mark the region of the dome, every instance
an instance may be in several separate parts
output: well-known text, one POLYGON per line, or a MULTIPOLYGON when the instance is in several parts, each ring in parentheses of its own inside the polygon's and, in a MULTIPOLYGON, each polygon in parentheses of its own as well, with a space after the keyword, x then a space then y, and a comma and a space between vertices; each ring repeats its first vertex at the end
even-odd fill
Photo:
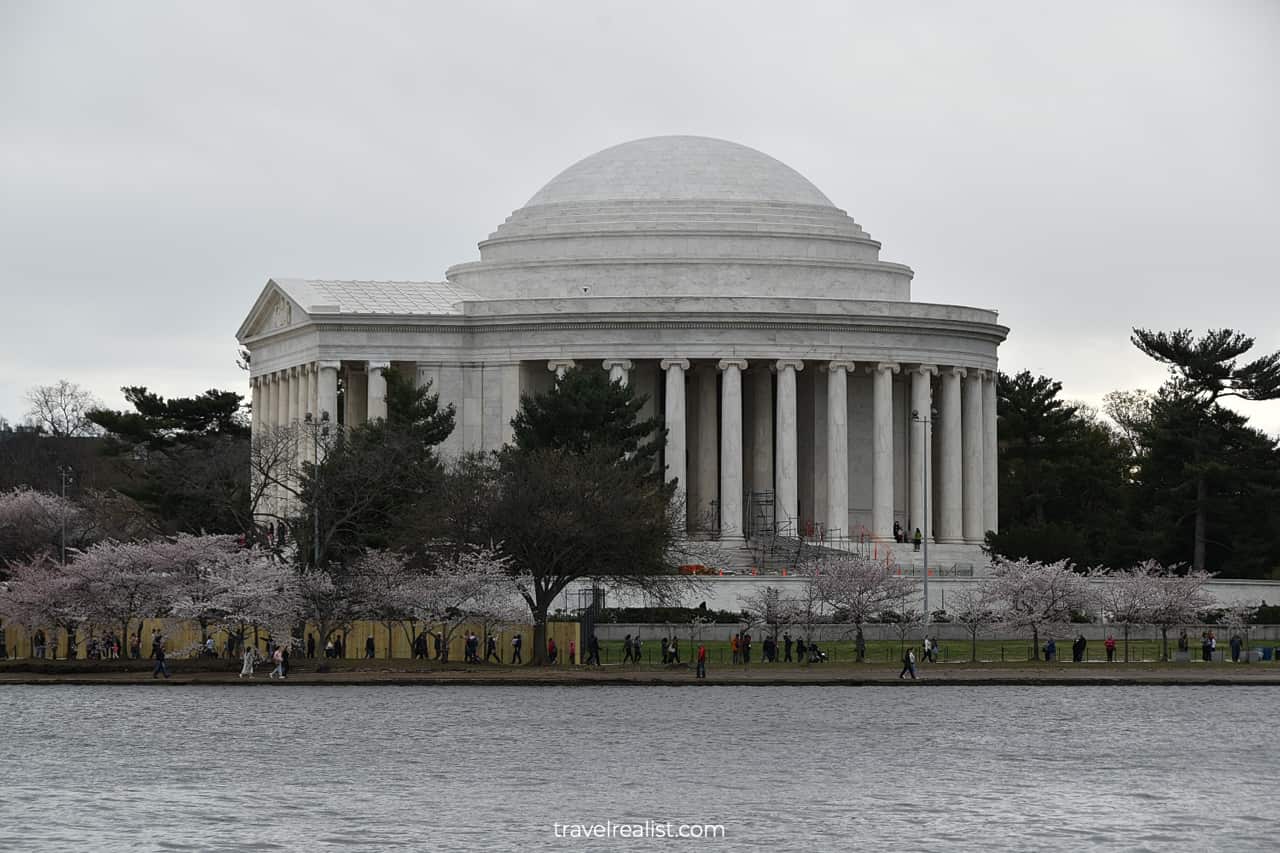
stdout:
POLYGON ((834 207, 828 198, 801 174, 778 160, 746 146, 723 140, 694 136, 661 136, 630 141, 603 150, 575 163, 555 177, 528 201, 527 207, 551 204, 629 200, 646 201, 680 201, 773 202, 834 207))
POLYGON ((666 136, 636 140, 607 148, 575 163, 557 175, 479 244, 481 260, 450 267, 448 280, 487 299, 628 296, 768 296, 784 293, 795 296, 909 300, 910 268, 879 260, 880 244, 796 170, 752 148, 722 140, 692 136, 666 136))

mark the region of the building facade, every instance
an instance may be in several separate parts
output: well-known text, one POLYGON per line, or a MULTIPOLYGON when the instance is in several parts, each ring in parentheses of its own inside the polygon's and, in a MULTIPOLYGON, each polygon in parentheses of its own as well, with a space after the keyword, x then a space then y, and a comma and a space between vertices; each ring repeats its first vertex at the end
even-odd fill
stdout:
POLYGON ((236 336, 250 352, 254 430, 261 431, 322 415, 347 425, 386 415, 385 370, 407 371, 457 408, 457 427, 442 449, 447 454, 501 448, 522 395, 547 390, 570 366, 586 365, 636 387, 669 430, 664 465, 686 499, 688 526, 733 542, 765 529, 825 540, 892 541, 894 528, 927 530, 932 541, 975 553, 987 530, 997 529, 995 376, 998 346, 1008 334, 991 309, 911 302, 911 269, 879 259, 880 245, 799 173, 755 149, 702 137, 655 137, 618 145, 588 157, 558 175, 479 244, 481 259, 449 268, 442 282, 269 280, 236 336))

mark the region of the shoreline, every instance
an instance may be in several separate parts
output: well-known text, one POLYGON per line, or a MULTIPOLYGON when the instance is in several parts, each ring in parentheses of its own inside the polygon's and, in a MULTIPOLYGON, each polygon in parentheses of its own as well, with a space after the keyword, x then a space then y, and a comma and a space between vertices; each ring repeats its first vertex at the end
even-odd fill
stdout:
POLYGON ((240 678, 237 670, 222 669, 176 670, 169 679, 151 677, 151 666, 127 671, 38 672, 0 666, 0 685, 60 685, 271 686, 512 686, 545 687, 583 686, 673 687, 678 686, 934 686, 1280 686, 1280 667, 1255 664, 1201 668, 1195 665, 1136 663, 1131 664, 1031 665, 940 664, 917 668, 918 679, 898 679, 900 667, 875 664, 823 666, 780 670, 771 665, 710 669, 706 680, 696 679, 692 668, 654 669, 624 669, 619 666, 598 669, 470 666, 421 668, 395 667, 347 669, 325 672, 297 668, 285 681, 268 678, 269 668, 262 669, 252 678, 240 678))

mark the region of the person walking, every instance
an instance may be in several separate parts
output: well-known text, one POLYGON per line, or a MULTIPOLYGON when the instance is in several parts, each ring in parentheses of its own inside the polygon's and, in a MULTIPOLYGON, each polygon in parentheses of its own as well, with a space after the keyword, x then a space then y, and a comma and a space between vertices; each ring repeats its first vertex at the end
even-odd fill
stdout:
POLYGON ((1116 646, 1116 641, 1113 635, 1109 633, 1104 642, 1104 646, 1106 653, 1108 663, 1113 663, 1114 661, 1116 646))
POLYGON ((731 654, 732 663, 736 665, 740 660, 740 634, 736 633, 731 637, 731 654))
POLYGON ((920 528, 918 526, 914 532, 912 539, 913 545, 913 550, 916 552, 920 552, 923 538, 920 528))
POLYGON ((486 664, 492 658, 496 663, 501 664, 501 660, 498 652, 497 641, 495 635, 489 634, 486 640, 486 651, 485 660, 486 664))
POLYGON ((1237 633, 1231 637, 1229 642, 1231 651, 1232 663, 1238 663, 1240 659, 1242 644, 1242 639, 1237 633))
POLYGON ((792 651, 793 641, 788 632, 784 632, 783 638, 784 654, 784 662, 792 662, 792 651))
POLYGON ((275 667, 269 675, 271 679, 280 678, 284 678, 284 655, 282 647, 277 646, 272 654, 272 659, 275 663, 275 667))
POLYGON ((375 642, 373 636, 371 635, 366 639, 365 648, 365 659, 373 659, 375 656, 375 642))
POLYGON ((623 652, 622 663, 632 662, 633 658, 632 653, 631 636, 629 633, 624 636, 623 645, 623 652))
POLYGON ((696 678, 701 679, 706 679, 706 650, 704 645, 699 645, 696 657, 697 663, 696 678))
POLYGON ((517 633, 512 637, 512 664, 522 664, 522 639, 521 635, 517 633))
POLYGON ((306 652, 306 657, 309 659, 315 659, 316 641, 314 634, 308 633, 307 637, 306 652))
POLYGON ((601 666, 600 649, 600 644, 597 635, 593 632, 588 641, 588 646, 589 656, 586 663, 590 665, 601 666))
POLYGON ((158 639, 154 644, 153 649, 153 656, 156 662, 153 672, 153 679, 157 677, 161 674, 167 679, 171 676, 167 667, 165 653, 162 639, 158 639))
POLYGON ((899 676, 900 680, 909 673, 913 681, 917 678, 916 673, 916 659, 913 649, 908 648, 903 657, 903 668, 899 676))

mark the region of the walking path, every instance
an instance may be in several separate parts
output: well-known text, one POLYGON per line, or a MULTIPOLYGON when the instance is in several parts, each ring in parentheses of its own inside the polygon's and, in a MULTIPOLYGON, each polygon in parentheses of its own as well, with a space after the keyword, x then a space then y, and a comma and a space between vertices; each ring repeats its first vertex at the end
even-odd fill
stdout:
POLYGON ((848 685, 1193 685, 1280 685, 1280 665, 1267 663, 1242 665, 1155 664, 943 664, 918 666, 919 680, 898 679, 899 665, 866 664, 797 666, 765 665, 710 668, 707 680, 695 680, 692 668, 631 668, 618 665, 599 668, 476 666, 418 666, 398 661, 381 663, 370 662, 330 672, 295 667, 284 682, 270 680, 265 667, 252 679, 240 679, 234 670, 186 669, 178 662, 170 680, 152 680, 149 669, 123 672, 95 672, 88 666, 73 667, 79 672, 22 671, 31 667, 0 666, 0 687, 12 684, 64 684, 267 685, 273 687, 304 685, 448 685, 452 684, 552 686, 589 685, 733 686, 848 685))

